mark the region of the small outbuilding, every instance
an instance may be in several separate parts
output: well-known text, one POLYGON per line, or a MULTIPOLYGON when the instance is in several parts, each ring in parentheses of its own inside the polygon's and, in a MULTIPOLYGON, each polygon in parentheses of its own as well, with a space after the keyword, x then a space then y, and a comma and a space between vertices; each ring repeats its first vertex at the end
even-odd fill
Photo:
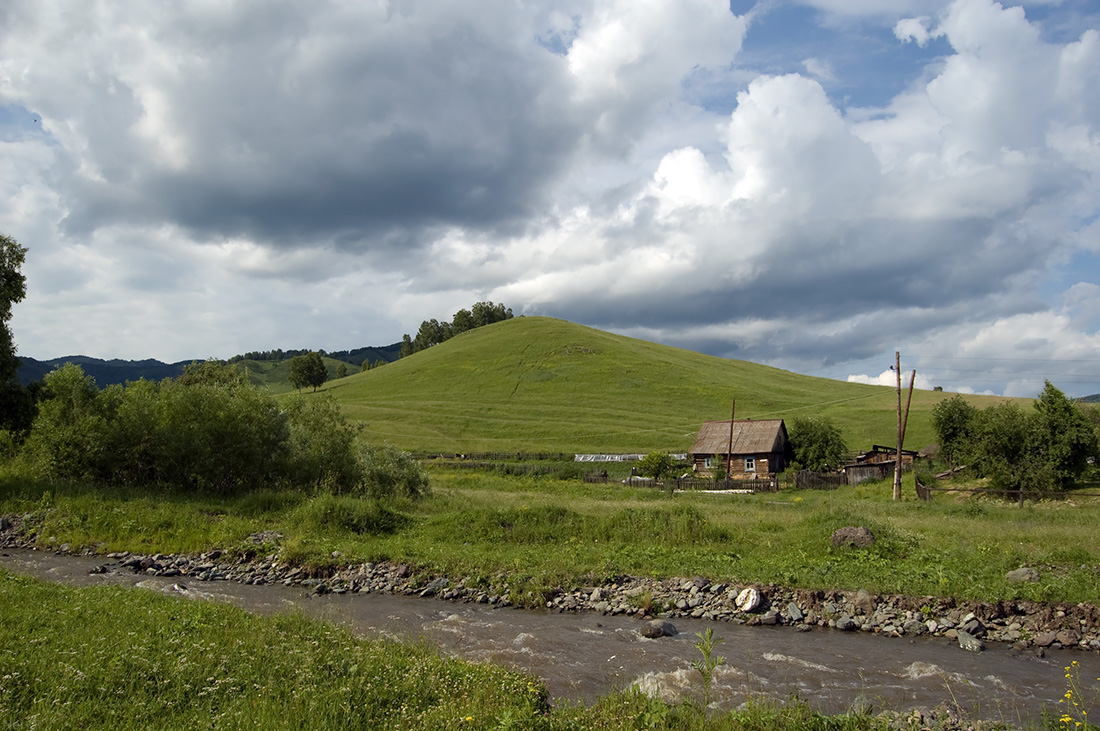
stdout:
POLYGON ((734 478, 764 478, 773 476, 784 470, 788 466, 789 442, 784 420, 746 420, 705 421, 689 453, 694 472, 698 475, 713 475, 717 469, 728 469, 728 476, 734 478))
MULTIPOLYGON (((892 464, 896 459, 897 455, 897 451, 896 447, 885 446, 876 444, 872 446, 871 450, 862 452, 855 457, 855 464, 861 465, 866 464, 890 462, 892 469, 892 464)), ((920 456, 919 452, 911 450, 902 449, 901 454, 903 469, 909 465, 920 456)))

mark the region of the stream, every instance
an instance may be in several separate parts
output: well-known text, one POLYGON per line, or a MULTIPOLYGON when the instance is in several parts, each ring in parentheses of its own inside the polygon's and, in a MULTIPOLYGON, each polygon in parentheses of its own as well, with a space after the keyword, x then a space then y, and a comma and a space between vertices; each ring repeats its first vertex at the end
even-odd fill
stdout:
POLYGON ((103 557, 82 557, 19 549, 0 550, 0 568, 42 579, 81 587, 106 584, 138 587, 193 598, 228 602, 259 614, 298 608, 310 615, 347 626, 362 636, 425 640, 449 654, 475 661, 488 661, 528 671, 542 678, 555 702, 588 703, 607 692, 633 685, 670 701, 701 697, 700 675, 690 664, 700 658, 696 634, 710 627, 721 641, 716 650, 726 661, 716 669, 712 697, 722 709, 734 708, 752 696, 782 701, 796 695, 820 712, 841 713, 860 703, 879 713, 953 704, 971 716, 1021 725, 1039 720, 1044 707, 1055 715, 1066 688, 1063 668, 1077 659, 1083 680, 1100 678, 1100 655, 1070 650, 1048 650, 1043 656, 993 643, 981 654, 965 652, 945 637, 887 638, 867 633, 821 629, 801 633, 790 627, 759 627, 681 618, 674 620, 679 635, 649 640, 638 634, 639 619, 590 613, 553 613, 376 593, 315 596, 280 584, 263 586, 145 576, 109 563, 107 573, 93 574, 88 571, 104 564, 103 557))

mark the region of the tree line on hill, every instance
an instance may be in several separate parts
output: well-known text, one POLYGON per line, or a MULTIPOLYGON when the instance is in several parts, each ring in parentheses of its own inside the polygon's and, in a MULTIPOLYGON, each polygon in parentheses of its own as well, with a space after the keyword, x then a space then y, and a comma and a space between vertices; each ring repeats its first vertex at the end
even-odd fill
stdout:
POLYGON ((512 310, 504 305, 487 301, 475 303, 470 309, 460 309, 449 322, 441 322, 434 319, 422 321, 415 337, 404 333, 400 349, 400 356, 404 357, 428 349, 464 332, 480 327, 513 318, 512 310))

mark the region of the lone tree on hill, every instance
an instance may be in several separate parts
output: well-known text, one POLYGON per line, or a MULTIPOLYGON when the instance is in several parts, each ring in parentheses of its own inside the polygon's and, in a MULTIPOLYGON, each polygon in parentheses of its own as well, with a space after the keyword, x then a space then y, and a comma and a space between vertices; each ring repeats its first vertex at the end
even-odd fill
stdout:
POLYGON ((304 355, 295 356, 290 362, 290 382, 299 392, 305 387, 312 387, 314 392, 328 380, 327 369, 319 353, 312 351, 304 355))

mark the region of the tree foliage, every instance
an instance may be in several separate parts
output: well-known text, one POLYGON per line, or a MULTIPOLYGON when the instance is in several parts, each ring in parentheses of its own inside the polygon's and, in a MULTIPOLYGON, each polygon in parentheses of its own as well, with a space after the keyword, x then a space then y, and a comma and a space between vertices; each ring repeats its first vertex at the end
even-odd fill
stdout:
POLYGON ((327 369, 319 353, 311 351, 307 354, 296 356, 290 360, 290 368, 289 381, 299 392, 304 388, 311 386, 314 392, 328 380, 327 369))
POLYGON ((931 413, 932 425, 939 441, 940 454, 953 465, 966 446, 968 432, 978 412, 977 408, 970 404, 963 396, 956 394, 952 398, 943 400, 934 406, 931 413))
POLYGON ((791 423, 789 433, 794 462, 806 469, 817 471, 825 471, 838 468, 848 450, 847 446, 839 429, 826 417, 797 417, 791 423))
POLYGON ((34 395, 17 382, 17 373, 19 366, 13 334, 9 326, 13 305, 23 300, 26 294, 26 280, 20 269, 25 259, 26 249, 18 244, 13 238, 0 233, 0 430, 8 430, 21 433, 28 428, 34 413, 34 395))
POLYGON ((658 482, 664 477, 672 473, 675 463, 671 455, 665 452, 651 452, 643 457, 639 462, 638 466, 638 470, 642 475, 653 479, 658 482))
POLYGON ((997 489, 1016 490, 1064 490, 1073 486, 1088 466, 1090 460, 1098 456, 1097 434, 1091 423, 1076 405, 1048 381, 1030 412, 1012 403, 1006 403, 975 412, 964 432, 964 445, 959 452, 980 476, 988 477, 991 485, 997 489))
POLYGON ((405 334, 402 339, 401 350, 402 357, 430 348, 464 332, 493 323, 514 318, 511 308, 489 301, 476 303, 469 309, 460 309, 454 316, 451 322, 441 322, 435 319, 422 321, 415 337, 405 334))
POLYGON ((413 498, 428 492, 427 478, 418 464, 406 455, 389 453, 384 462, 364 455, 358 439, 361 428, 348 422, 332 398, 291 396, 282 407, 272 396, 236 377, 232 370, 209 361, 196 367, 189 378, 155 382, 143 380, 99 390, 77 365, 66 364, 45 377, 45 398, 19 457, 38 476, 89 481, 98 484, 157 485, 227 494, 281 486, 307 487, 337 493, 376 495, 387 489, 413 498))

